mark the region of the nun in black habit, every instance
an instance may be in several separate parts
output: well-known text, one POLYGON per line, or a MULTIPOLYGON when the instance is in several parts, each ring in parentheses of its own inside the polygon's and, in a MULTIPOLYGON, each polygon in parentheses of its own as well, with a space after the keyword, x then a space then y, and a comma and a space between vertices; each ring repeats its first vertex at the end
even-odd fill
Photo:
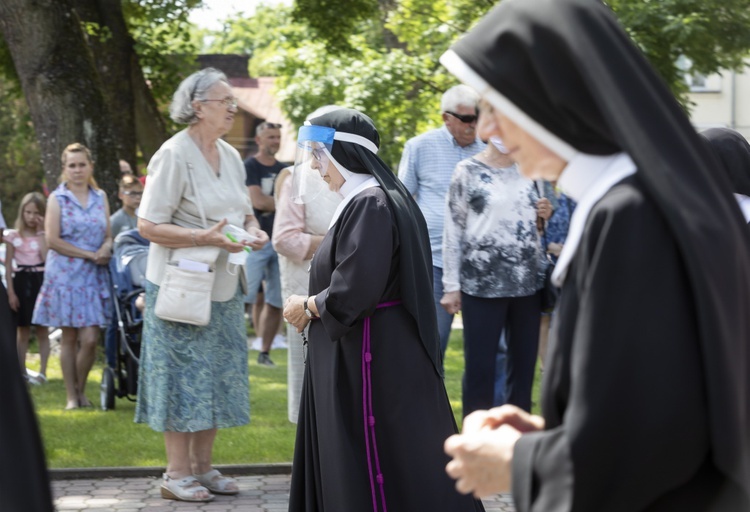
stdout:
POLYGON ((446 440, 446 451, 454 457, 447 469, 460 491, 482 495, 511 486, 518 512, 750 511, 750 244, 745 225, 725 179, 717 178, 718 161, 690 124, 672 95, 625 33, 611 11, 598 0, 504 0, 440 60, 460 80, 475 88, 489 105, 497 131, 527 177, 557 181, 563 192, 578 202, 565 245, 552 278, 563 285, 542 381, 542 418, 505 406, 466 417, 463 434, 446 440))
MULTIPOLYGON (((0 509, 4 512, 53 512, 52 498, 42 445, 32 404, 19 368, 16 347, 16 330, 5 287, 0 282, 0 399, 4 409, 0 419, 0 509)), ((0 225, 0 243, 2 240, 2 225, 0 225)))
POLYGON ((291 296, 285 305, 284 317, 301 331, 309 324, 307 356, 293 465, 289 510, 294 512, 435 511, 455 512, 484 510, 480 502, 459 493, 443 469, 449 459, 441 448, 445 438, 457 431, 440 372, 440 352, 432 297, 431 260, 426 224, 417 205, 395 176, 378 157, 379 135, 370 118, 355 110, 341 109, 310 120, 310 125, 300 128, 297 159, 292 186, 299 200, 313 201, 315 185, 304 184, 304 179, 322 180, 344 197, 331 222, 331 227, 312 259, 308 297, 291 296))
POLYGON ((750 145, 744 136, 737 131, 727 128, 712 128, 699 133, 708 142, 721 164, 721 168, 729 179, 731 188, 747 222, 750 223, 750 145))

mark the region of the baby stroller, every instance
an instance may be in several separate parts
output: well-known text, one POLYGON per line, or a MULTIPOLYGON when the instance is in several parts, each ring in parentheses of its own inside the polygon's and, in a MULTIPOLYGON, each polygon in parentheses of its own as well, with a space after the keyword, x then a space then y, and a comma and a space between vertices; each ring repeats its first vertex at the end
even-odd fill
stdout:
POLYGON ((115 396, 119 398, 126 397, 133 402, 137 393, 138 374, 143 316, 136 306, 136 299, 144 290, 146 266, 149 247, 149 241, 142 237, 135 228, 121 233, 114 240, 114 253, 110 263, 110 273, 116 328, 114 339, 116 356, 114 367, 107 365, 103 371, 100 393, 101 406, 102 410, 115 409, 115 396))

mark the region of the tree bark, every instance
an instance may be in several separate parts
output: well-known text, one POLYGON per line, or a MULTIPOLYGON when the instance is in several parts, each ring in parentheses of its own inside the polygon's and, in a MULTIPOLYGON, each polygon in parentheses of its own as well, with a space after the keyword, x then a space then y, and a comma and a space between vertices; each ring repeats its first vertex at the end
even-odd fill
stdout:
POLYGON ((118 155, 135 166, 137 146, 141 149, 143 158, 147 162, 167 137, 166 126, 143 74, 130 32, 125 21, 120 1, 106 0, 72 0, 83 21, 93 22, 100 33, 87 38, 93 53, 112 115, 114 133, 117 139, 118 155))
POLYGON ((78 18, 67 0, 1 0, 0 5, 0 28, 7 43, 25 95, 40 146, 42 162, 49 187, 54 187, 62 168, 60 156, 65 146, 74 142, 81 142, 91 149, 95 160, 95 176, 105 190, 111 192, 119 173, 116 139, 111 128, 112 123, 102 85, 78 18))
MULTIPOLYGON (((153 155, 168 137, 166 124, 142 71, 140 64, 130 66, 131 73, 130 82, 134 96, 135 118, 135 130, 139 147, 144 161, 148 163, 153 155)), ((134 51, 131 58, 137 62, 138 56, 134 51)))

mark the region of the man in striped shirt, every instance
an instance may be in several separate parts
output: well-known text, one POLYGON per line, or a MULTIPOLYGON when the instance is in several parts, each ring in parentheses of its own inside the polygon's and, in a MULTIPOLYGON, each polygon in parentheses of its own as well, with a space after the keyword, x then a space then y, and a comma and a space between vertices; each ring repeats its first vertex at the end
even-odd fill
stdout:
POLYGON ((444 358, 450 332, 453 316, 447 313, 439 303, 443 295, 442 276, 442 240, 446 198, 452 175, 457 163, 474 155, 485 149, 485 144, 477 138, 476 127, 479 97, 474 90, 464 85, 458 85, 447 90, 442 96, 441 105, 442 118, 444 125, 413 138, 406 143, 399 166, 398 175, 407 189, 415 198, 425 218, 429 232, 433 263, 434 299, 440 337, 441 348, 444 358))

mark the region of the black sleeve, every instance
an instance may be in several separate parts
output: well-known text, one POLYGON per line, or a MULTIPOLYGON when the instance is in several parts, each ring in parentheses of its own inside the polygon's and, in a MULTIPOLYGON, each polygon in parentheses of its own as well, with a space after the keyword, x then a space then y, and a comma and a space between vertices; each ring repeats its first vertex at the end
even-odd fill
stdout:
POLYGON ((15 348, 16 331, 4 286, 0 282, 0 398, 6 411, 0 417, 0 502, 4 511, 52 512, 54 509, 42 444, 32 403, 21 375, 15 348))
POLYGON ((246 186, 251 186, 253 185, 260 186, 260 182, 261 178, 259 169, 254 158, 248 158, 244 163, 246 174, 246 180, 245 182, 246 186))
MULTIPOLYGON (((566 367, 561 371, 569 375, 569 387, 558 425, 547 425, 550 430, 522 437, 514 449, 513 489, 518 511, 591 511, 626 512, 645 509, 652 501, 692 478, 708 455, 708 417, 694 307, 686 273, 675 242, 656 207, 631 187, 619 186, 611 190, 592 211, 564 286, 557 314, 557 338, 552 340, 548 362, 566 367)), ((554 382, 556 369, 550 367, 544 378, 554 382)), ((545 381, 545 393, 554 393, 554 388, 545 381)))
POLYGON ((317 295, 316 302, 321 320, 331 340, 341 339, 357 321, 373 313, 386 288, 390 272, 395 235, 395 229, 390 210, 385 199, 364 192, 354 198, 342 215, 336 228, 335 266, 329 287, 317 295))

